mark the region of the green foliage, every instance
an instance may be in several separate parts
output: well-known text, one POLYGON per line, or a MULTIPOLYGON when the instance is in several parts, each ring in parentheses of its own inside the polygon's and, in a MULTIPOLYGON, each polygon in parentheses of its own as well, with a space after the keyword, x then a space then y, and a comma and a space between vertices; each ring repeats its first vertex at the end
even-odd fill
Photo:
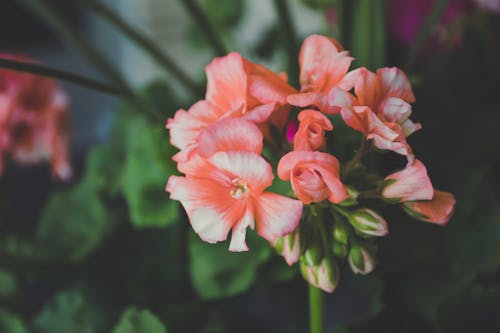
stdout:
POLYGON ((12 297, 17 291, 18 286, 17 284, 16 277, 8 270, 1 268, 0 269, 0 300, 3 299, 7 299, 12 297))
POLYGON ((48 302, 44 306, 40 313, 35 317, 33 325, 40 333, 96 333, 101 331, 101 316, 103 312, 96 304, 92 304, 86 296, 80 292, 76 291, 65 291, 57 294, 48 302))
POLYGON ((13 333, 27 333, 28 331, 25 325, 19 316, 2 309, 0 309, 0 332, 13 333))
POLYGON ((191 280, 196 290, 203 299, 214 299, 232 296, 245 291, 250 287, 257 276, 257 269, 271 256, 271 249, 267 242, 255 236, 253 232, 247 232, 247 238, 248 244, 251 250, 249 252, 233 253, 228 251, 228 246, 227 242, 216 244, 210 244, 202 242, 195 234, 191 233, 189 240, 189 248, 191 280))
POLYGON ((144 309, 140 310, 135 307, 130 307, 125 310, 116 326, 112 329, 111 333, 166 333, 167 331, 165 327, 161 321, 150 312, 144 309))
POLYGON ((39 225, 36 232, 37 241, 46 249, 55 255, 60 255, 71 261, 79 261, 95 250, 102 242, 106 236, 112 229, 114 224, 113 215, 110 211, 106 209, 98 195, 97 189, 91 181, 79 183, 74 189, 57 193, 50 200, 45 209, 39 225))

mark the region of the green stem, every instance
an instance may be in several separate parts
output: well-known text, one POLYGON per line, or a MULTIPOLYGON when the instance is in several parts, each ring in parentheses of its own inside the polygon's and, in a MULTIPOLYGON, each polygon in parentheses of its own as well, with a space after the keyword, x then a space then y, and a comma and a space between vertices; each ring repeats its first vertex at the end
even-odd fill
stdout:
POLYGON ((275 0, 274 3, 280 19, 280 25, 282 33, 281 35, 287 49, 288 61, 288 66, 289 70, 288 72, 291 83, 294 85, 298 83, 297 79, 299 75, 299 69, 297 59, 298 49, 298 45, 295 30, 294 30, 291 18, 290 13, 286 0, 275 0))
POLYGON ((209 41, 213 49, 218 56, 222 56, 228 53, 225 48, 222 42, 216 33, 213 27, 208 18, 195 0, 180 0, 181 4, 183 4, 192 16, 195 22, 199 24, 201 31, 205 34, 209 41))
POLYGON ((343 176, 346 178, 352 170, 360 161, 370 148, 370 142, 364 139, 363 140, 359 148, 356 152, 352 159, 348 161, 345 165, 343 169, 343 176))
POLYGON ((42 65, 36 63, 0 58, 0 67, 16 71, 34 74, 67 81, 98 91, 109 94, 128 98, 126 91, 108 84, 76 74, 42 65))
POLYGON ((324 333, 324 299, 322 290, 313 286, 309 283, 309 300, 310 322, 310 333, 324 333))
POLYGON ((410 70, 414 65, 421 51, 431 34, 436 24, 442 16, 450 0, 436 0, 434 6, 430 12, 427 16, 419 32, 415 42, 412 47, 409 54, 408 59, 405 67, 410 70))
POLYGON ((113 25, 132 41, 141 47, 145 51, 149 53, 151 57, 155 60, 168 71, 172 73, 178 80, 196 96, 203 95, 202 89, 184 72, 177 65, 172 58, 171 58, 160 49, 153 41, 133 27, 120 17, 111 9, 102 2, 97 0, 79 0, 85 5, 113 25))

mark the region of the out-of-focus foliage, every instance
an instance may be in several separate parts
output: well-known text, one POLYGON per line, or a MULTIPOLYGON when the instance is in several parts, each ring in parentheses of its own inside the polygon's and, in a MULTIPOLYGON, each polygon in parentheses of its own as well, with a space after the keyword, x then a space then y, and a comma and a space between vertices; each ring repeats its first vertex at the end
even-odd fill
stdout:
POLYGON ((148 333, 152 332, 159 333, 165 333, 168 331, 166 329, 159 319, 155 317, 152 313, 147 310, 140 310, 134 307, 131 307, 125 310, 116 326, 112 329, 111 333, 148 333))

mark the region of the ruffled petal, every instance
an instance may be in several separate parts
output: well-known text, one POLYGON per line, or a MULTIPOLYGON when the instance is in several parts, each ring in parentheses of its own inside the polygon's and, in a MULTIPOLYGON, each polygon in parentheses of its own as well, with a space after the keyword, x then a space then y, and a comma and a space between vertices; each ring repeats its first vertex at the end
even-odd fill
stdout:
POLYGON ((456 201, 452 193, 442 191, 434 190, 434 196, 432 200, 428 201, 414 201, 405 203, 404 207, 410 214, 415 216, 419 219, 424 221, 441 225, 445 225, 451 218, 454 212, 454 208, 456 201))
POLYGON ((403 71, 396 67, 386 67, 377 70, 377 76, 379 79, 381 87, 384 93, 385 97, 396 97, 400 98, 409 103, 414 103, 416 99, 415 98, 411 85, 411 83, 406 75, 403 71))
POLYGON ((294 231, 298 226, 302 214, 303 204, 299 201, 284 196, 269 192, 264 192, 256 199, 255 203, 257 230, 259 235, 272 243, 279 237, 286 235, 294 231))

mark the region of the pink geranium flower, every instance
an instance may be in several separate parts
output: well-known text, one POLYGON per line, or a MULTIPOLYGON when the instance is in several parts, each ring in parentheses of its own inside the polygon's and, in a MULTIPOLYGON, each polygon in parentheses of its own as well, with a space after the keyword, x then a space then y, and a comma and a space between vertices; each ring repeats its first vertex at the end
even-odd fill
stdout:
POLYGON ((171 199, 179 200, 185 209, 194 230, 204 241, 213 243, 225 240, 231 230, 230 251, 245 251, 249 249, 245 241, 246 227, 254 228, 256 223, 258 235, 273 243, 277 238, 293 232, 297 228, 302 212, 302 202, 264 190, 272 184, 274 176, 270 165, 260 155, 262 148, 262 135, 244 135, 248 133, 259 133, 258 127, 243 119, 230 119, 219 122, 217 126, 211 129, 210 135, 205 135, 200 138, 200 153, 193 160, 183 164, 181 172, 185 173, 186 177, 170 176, 166 188, 171 195, 171 199))
POLYGON ((173 157, 176 162, 186 162, 197 148, 200 135, 206 127, 220 119, 234 117, 241 117, 257 124, 263 124, 270 119, 276 127, 284 128, 287 119, 289 109, 286 103, 286 96, 296 91, 287 84, 285 76, 276 74, 264 67, 250 62, 237 53, 233 52, 225 56, 214 59, 206 68, 207 80, 207 90, 205 99, 196 103, 187 111, 181 109, 177 111, 173 119, 169 119, 166 126, 170 131, 170 142, 182 151, 173 157))
POLYGON ((298 116, 299 126, 294 138, 294 150, 306 150, 310 151, 317 150, 323 150, 326 144, 324 134, 325 130, 332 131, 333 126, 326 116, 325 116, 320 112, 309 109, 300 112, 298 116))
POLYGON ((371 140, 378 149, 390 150, 403 155, 412 156, 412 151, 405 138, 421 128, 420 124, 413 123, 409 118, 411 114, 411 105, 415 100, 410 81, 400 69, 394 67, 390 68, 377 69, 376 74, 364 68, 349 73, 354 77, 354 90, 357 97, 356 105, 349 108, 343 108, 341 114, 347 125, 365 134, 367 139, 371 140))
POLYGON ((315 106, 321 111, 330 114, 339 113, 342 106, 352 104, 353 97, 347 91, 351 89, 353 76, 347 77, 352 80, 346 80, 346 76, 353 58, 349 56, 349 52, 344 50, 340 43, 335 39, 317 35, 312 35, 305 39, 302 45, 299 56, 300 74, 301 92, 297 94, 291 94, 287 99, 289 103, 300 107, 315 106))
MULTIPOLYGON (((0 70, 0 174, 3 167, 3 156, 8 153, 14 161, 23 164, 33 164, 45 161, 51 161, 53 174, 60 179, 67 179, 71 177, 71 169, 68 159, 67 119, 68 103, 67 96, 53 80, 33 75, 6 70, 0 70)), ((24 61, 28 61, 26 57, 1 54, 1 57, 24 61)))
POLYGON ((280 179, 291 182, 292 188, 297 197, 304 203, 319 202, 326 199, 333 203, 338 203, 348 198, 348 194, 346 186, 340 181, 339 162, 334 156, 326 153, 314 151, 292 151, 283 156, 278 165, 278 174, 280 179))

